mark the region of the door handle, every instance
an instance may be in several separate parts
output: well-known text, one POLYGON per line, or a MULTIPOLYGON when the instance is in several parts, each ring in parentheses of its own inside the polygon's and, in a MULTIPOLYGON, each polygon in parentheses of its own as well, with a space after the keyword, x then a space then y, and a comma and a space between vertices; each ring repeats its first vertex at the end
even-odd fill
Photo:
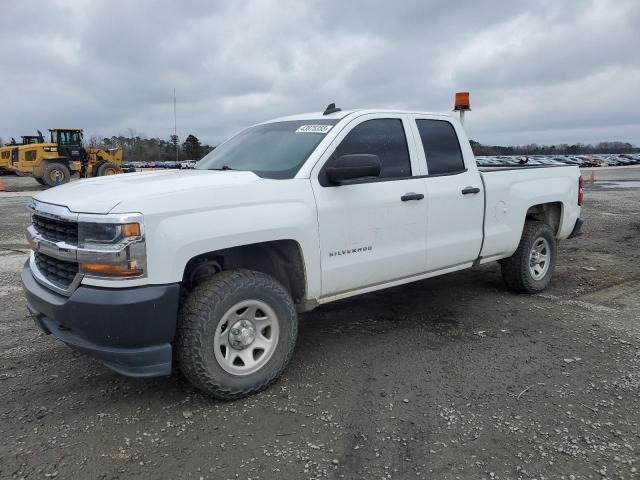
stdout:
POLYGON ((422 200, 425 196, 422 194, 410 192, 402 196, 401 199, 404 202, 414 200, 422 200))
POLYGON ((464 195, 471 194, 475 194, 480 192, 480 188, 476 187, 466 187, 462 190, 462 194, 464 195))

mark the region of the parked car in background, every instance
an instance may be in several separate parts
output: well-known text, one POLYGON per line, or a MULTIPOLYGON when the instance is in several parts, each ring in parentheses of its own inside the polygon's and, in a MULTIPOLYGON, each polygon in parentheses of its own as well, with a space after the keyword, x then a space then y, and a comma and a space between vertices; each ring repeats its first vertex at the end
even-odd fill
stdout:
POLYGON ((582 158, 583 162, 582 166, 587 167, 599 167, 601 163, 597 160, 591 157, 582 156, 578 158, 582 158))
POLYGON ((575 165, 579 166, 582 165, 583 161, 580 159, 572 157, 562 157, 562 159, 561 161, 565 164, 571 165, 575 165))
POLYGON ((558 162, 550 157, 539 157, 535 159, 535 162, 537 162, 537 164, 544 165, 556 165, 561 164, 558 162))
POLYGON ((524 160, 526 160, 524 164, 530 166, 543 165, 543 163, 539 160, 544 157, 536 156, 525 156, 524 160))
POLYGON ((184 169, 191 169, 195 167, 195 164, 198 162, 195 160, 187 160, 180 162, 179 167, 179 168, 184 169))
POLYGON ((136 168, 134 164, 132 163, 125 163, 121 164, 121 173, 131 173, 136 171, 136 168))
POLYGON ((478 167, 479 166, 484 166, 488 167, 497 166, 503 166, 502 162, 492 157, 476 157, 478 167))
POLYGON ((606 157, 599 155, 593 155, 590 159, 598 163, 598 165, 596 166, 605 167, 610 165, 614 162, 610 162, 607 157, 606 157))

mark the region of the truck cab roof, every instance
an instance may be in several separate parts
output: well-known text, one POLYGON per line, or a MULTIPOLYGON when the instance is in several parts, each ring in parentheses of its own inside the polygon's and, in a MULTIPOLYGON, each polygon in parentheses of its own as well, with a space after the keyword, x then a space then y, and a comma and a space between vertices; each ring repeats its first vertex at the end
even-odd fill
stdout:
POLYGON ((429 112, 412 110, 390 109, 352 109, 348 110, 342 110, 329 114, 325 114, 321 111, 311 112, 275 118, 261 123, 269 123, 287 121, 314 120, 331 119, 333 120, 345 118, 349 116, 358 116, 366 114, 379 114, 383 113, 396 114, 415 114, 435 116, 450 117, 450 114, 439 112, 429 112))

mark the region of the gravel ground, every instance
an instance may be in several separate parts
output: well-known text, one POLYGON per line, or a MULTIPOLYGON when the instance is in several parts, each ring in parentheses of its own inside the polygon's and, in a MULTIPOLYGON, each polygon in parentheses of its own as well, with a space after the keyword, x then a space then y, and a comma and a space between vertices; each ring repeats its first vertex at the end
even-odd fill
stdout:
POLYGON ((28 196, 0 195, 0 478, 154 478, 225 479, 324 478, 403 479, 410 478, 531 479, 640 478, 640 170, 597 171, 597 182, 587 188, 584 236, 560 243, 558 267, 550 288, 541 295, 523 296, 504 291, 497 263, 327 305, 302 316, 298 346, 291 365, 280 381, 262 394, 231 403, 215 402, 199 394, 178 378, 135 380, 121 377, 94 361, 39 333, 26 313, 19 283, 19 270, 28 252, 22 232, 29 220, 24 207, 28 196))

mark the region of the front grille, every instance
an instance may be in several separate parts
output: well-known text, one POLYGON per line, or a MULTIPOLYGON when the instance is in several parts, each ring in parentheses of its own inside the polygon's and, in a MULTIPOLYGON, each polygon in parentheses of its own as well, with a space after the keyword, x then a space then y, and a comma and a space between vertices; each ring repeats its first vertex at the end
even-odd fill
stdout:
POLYGON ((57 220, 35 214, 34 214, 32 219, 34 227, 45 239, 56 242, 63 241, 72 245, 77 245, 78 241, 78 223, 69 221, 57 220))
POLYGON ((64 288, 68 288, 78 272, 78 264, 74 262, 63 261, 46 255, 39 252, 35 252, 34 257, 36 265, 41 274, 48 280, 53 283, 64 288))

